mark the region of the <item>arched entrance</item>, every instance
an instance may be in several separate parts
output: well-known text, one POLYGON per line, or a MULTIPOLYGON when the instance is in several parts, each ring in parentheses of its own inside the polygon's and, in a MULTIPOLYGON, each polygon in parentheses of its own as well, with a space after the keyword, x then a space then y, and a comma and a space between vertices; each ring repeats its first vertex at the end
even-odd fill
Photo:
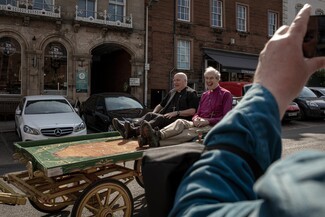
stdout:
POLYGON ((92 53, 91 78, 91 88, 90 93, 93 94, 103 92, 130 92, 129 83, 129 79, 131 76, 131 55, 125 50, 121 46, 114 44, 103 44, 93 49, 92 53))

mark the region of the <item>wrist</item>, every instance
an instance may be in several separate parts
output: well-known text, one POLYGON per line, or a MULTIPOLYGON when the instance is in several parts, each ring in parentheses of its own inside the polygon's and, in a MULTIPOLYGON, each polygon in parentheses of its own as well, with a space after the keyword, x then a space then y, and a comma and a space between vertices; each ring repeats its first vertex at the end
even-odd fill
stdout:
POLYGON ((180 111, 177 111, 177 116, 180 116, 180 111))

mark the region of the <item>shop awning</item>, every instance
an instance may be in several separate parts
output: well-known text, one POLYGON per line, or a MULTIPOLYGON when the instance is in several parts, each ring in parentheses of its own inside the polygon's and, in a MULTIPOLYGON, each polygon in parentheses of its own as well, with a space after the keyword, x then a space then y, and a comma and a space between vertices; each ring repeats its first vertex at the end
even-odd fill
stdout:
POLYGON ((258 61, 258 56, 253 55, 233 53, 206 49, 203 51, 211 58, 219 63, 224 67, 235 68, 253 70, 255 71, 258 61))

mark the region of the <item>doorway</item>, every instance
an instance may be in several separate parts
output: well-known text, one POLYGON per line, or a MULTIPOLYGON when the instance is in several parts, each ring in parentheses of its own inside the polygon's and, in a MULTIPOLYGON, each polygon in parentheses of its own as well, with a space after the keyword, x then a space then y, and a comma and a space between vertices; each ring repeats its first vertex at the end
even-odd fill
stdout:
POLYGON ((131 76, 131 55, 125 50, 121 46, 114 44, 104 44, 95 48, 92 52, 91 79, 91 85, 90 94, 105 92, 129 92, 129 79, 131 76))

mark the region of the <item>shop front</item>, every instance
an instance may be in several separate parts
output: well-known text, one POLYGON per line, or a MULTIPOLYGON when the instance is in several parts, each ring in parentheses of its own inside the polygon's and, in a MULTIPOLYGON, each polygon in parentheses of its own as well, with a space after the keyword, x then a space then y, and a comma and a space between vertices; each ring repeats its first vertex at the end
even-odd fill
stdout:
POLYGON ((225 51, 210 49, 204 49, 205 57, 209 66, 213 66, 217 68, 220 72, 222 81, 230 81, 251 82, 253 79, 255 70, 257 66, 258 60, 258 55, 234 52, 225 51))

